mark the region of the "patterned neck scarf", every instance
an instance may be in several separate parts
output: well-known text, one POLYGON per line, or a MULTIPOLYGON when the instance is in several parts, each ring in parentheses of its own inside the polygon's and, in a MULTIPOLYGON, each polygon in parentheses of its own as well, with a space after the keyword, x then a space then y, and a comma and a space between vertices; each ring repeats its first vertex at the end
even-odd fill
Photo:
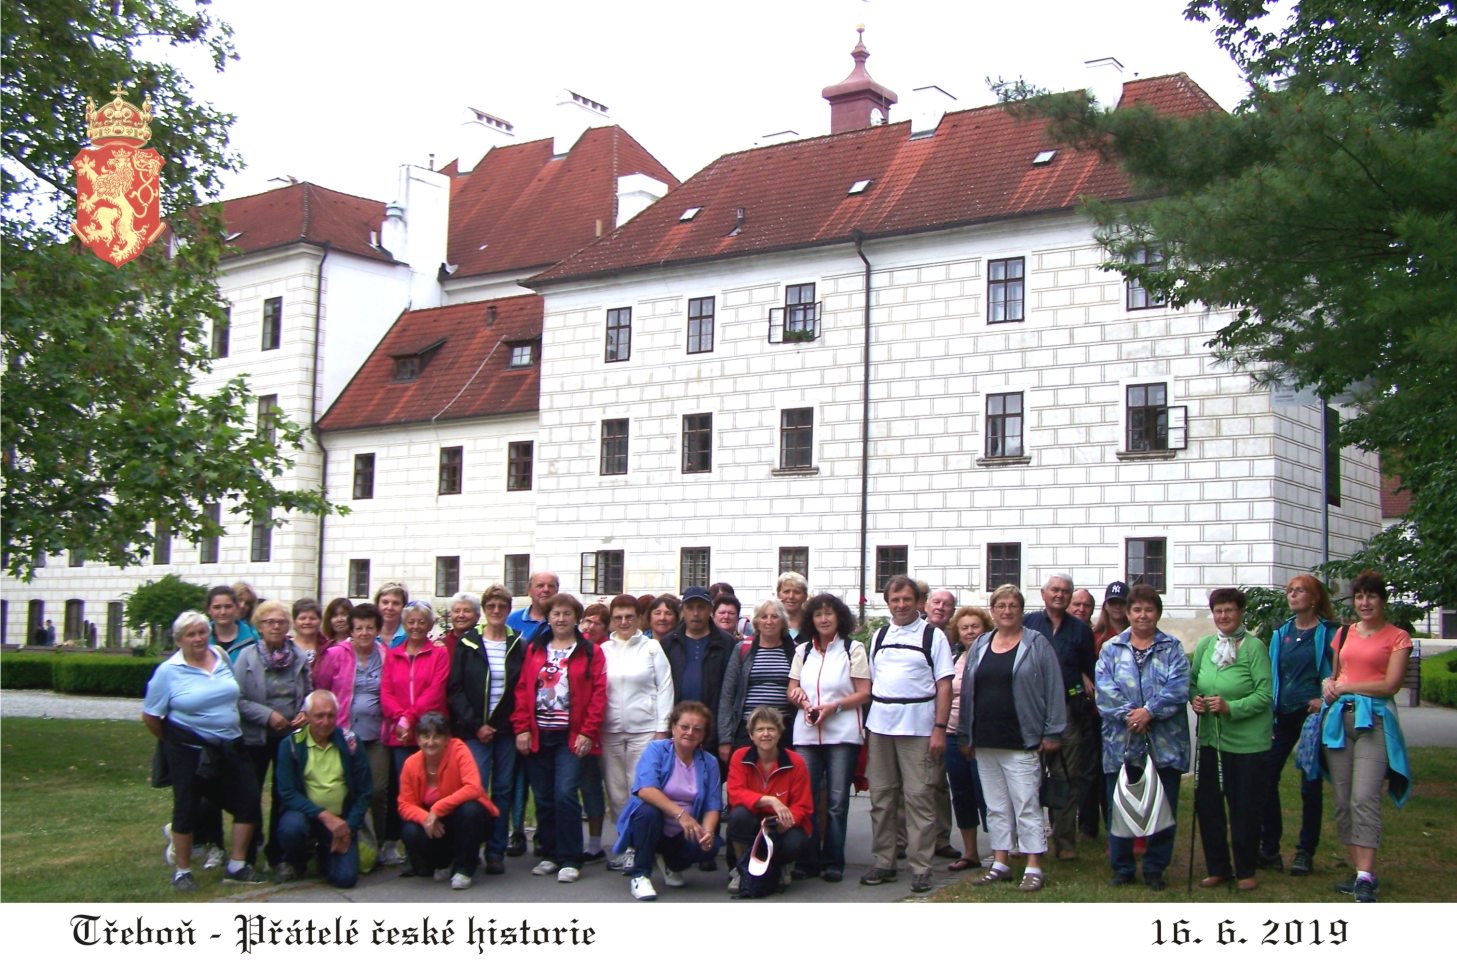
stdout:
POLYGON ((286 636, 278 652, 271 651, 263 640, 259 639, 256 644, 261 658, 268 669, 277 670, 289 668, 293 658, 292 641, 286 636))
POLYGON ((1247 634, 1244 627, 1240 626, 1228 635, 1218 633, 1216 645, 1214 651, 1213 660, 1217 668, 1223 669, 1234 663, 1236 659, 1239 646, 1247 634))

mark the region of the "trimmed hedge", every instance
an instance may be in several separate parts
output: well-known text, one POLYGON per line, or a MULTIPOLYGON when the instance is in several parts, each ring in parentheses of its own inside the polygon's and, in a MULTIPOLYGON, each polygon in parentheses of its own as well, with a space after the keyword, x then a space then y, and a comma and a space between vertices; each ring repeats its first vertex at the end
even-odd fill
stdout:
POLYGON ((1422 701, 1457 708, 1457 650, 1422 658, 1420 692, 1422 701))
POLYGON ((74 694, 138 698, 142 696, 155 668, 161 660, 155 657, 140 657, 78 653, 35 654, 30 655, 8 653, 0 657, 0 684, 10 689, 45 689, 74 694))

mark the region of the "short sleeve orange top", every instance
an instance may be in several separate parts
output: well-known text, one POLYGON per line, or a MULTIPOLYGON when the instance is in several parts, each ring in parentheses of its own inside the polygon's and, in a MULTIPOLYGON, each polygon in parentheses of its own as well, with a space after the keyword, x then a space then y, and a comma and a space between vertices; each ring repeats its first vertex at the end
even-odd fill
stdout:
POLYGON ((1351 626, 1344 637, 1341 649, 1341 667, 1340 680, 1347 682, 1361 682, 1385 679, 1392 652, 1413 648, 1409 635, 1395 625, 1389 624, 1370 637, 1364 637, 1357 632, 1355 625, 1351 626))

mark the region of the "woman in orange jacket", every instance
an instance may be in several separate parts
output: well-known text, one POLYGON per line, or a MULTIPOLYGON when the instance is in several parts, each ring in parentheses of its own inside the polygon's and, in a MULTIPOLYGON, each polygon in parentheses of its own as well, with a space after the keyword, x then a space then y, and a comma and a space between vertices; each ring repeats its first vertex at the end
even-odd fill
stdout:
POLYGON ((415 731, 420 750, 407 758, 400 774, 398 805, 408 863, 408 874, 425 877, 433 872, 439 881, 449 875, 452 889, 461 890, 470 887, 489 820, 499 813, 482 789, 474 760, 464 741, 451 737, 445 715, 430 711, 419 718, 415 731))
MULTIPOLYGON (((751 745, 733 752, 728 771, 728 834, 739 858, 746 859, 762 825, 774 843, 770 871, 778 871, 781 886, 787 885, 793 865, 807 845, 811 827, 814 803, 808 770, 800 755, 779 745, 785 731, 782 715, 775 707, 762 706, 753 710, 747 723, 751 745)), ((730 876, 729 893, 740 893, 741 871, 736 867, 730 876)))

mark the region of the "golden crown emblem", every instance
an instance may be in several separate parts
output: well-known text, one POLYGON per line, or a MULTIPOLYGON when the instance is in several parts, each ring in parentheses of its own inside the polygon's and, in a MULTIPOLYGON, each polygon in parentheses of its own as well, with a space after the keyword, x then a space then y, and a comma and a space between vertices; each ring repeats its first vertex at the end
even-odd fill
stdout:
POLYGON ((122 98, 125 92, 119 82, 110 92, 115 96, 113 101, 98 109, 93 99, 88 97, 86 115, 88 137, 93 144, 113 140, 125 140, 141 144, 147 142, 151 136, 150 123, 153 117, 149 95, 145 97, 140 109, 122 98))

